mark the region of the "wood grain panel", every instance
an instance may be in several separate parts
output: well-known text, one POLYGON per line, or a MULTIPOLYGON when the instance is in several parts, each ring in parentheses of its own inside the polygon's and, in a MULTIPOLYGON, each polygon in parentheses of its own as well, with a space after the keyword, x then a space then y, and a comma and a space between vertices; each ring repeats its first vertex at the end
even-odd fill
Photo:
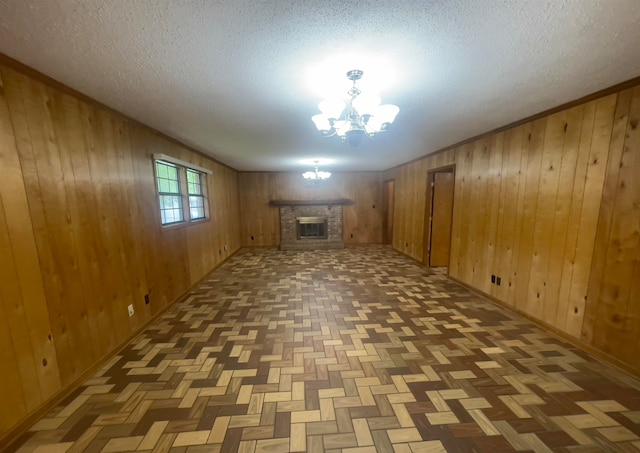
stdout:
MULTIPOLYGON (((607 228, 599 228, 596 240, 596 247, 604 250, 604 265, 596 276, 602 276, 599 284, 590 289, 589 305, 597 303, 590 311, 596 314, 592 322, 593 344, 608 353, 618 356, 624 361, 640 367, 640 358, 637 353, 637 345, 640 340, 638 324, 640 320, 640 310, 637 306, 638 297, 636 280, 640 277, 640 270, 637 259, 640 249, 640 158, 640 87, 624 93, 619 96, 624 102, 617 111, 626 121, 617 122, 620 127, 618 134, 615 127, 612 141, 617 147, 610 153, 602 204, 610 206, 605 210, 601 207, 601 216, 608 215, 607 228)), ((605 226, 604 221, 600 226, 605 226)))
POLYGON ((25 418, 71 388, 81 376, 128 341, 142 326, 240 247, 237 172, 161 136, 114 113, 5 66, 0 66, 0 164, 4 172, 0 184, 0 327, 4 330, 0 337, 4 374, 0 381, 0 439, 25 418), (210 205, 210 219, 195 225, 161 228, 153 169, 153 153, 164 153, 212 170, 207 186, 210 205), (132 304, 136 313, 129 318, 126 307, 132 304), (148 293, 150 304, 144 303, 148 293))
POLYGON ((526 299, 528 301, 524 310, 539 319, 543 319, 544 302, 546 295, 547 284, 546 280, 551 250, 550 244, 552 240, 555 214, 553 209, 558 193, 559 174, 561 165, 567 113, 561 112, 553 115, 547 119, 542 150, 542 159, 538 182, 531 185, 536 197, 535 214, 532 218, 533 228, 533 242, 530 261, 528 265, 531 269, 526 299))
POLYGON ((542 306, 542 320, 549 324, 555 324, 558 310, 560 304, 559 295, 560 284, 564 277, 558 278, 562 273, 565 261, 567 236, 570 230, 575 230, 575 224, 569 224, 569 215, 573 202, 580 203, 579 191, 573 190, 576 183, 576 170, 581 134, 584 110, 584 106, 578 106, 568 110, 564 126, 563 148, 555 152, 560 155, 560 160, 558 172, 558 184, 553 208, 554 217, 551 236, 547 272, 544 282, 545 286, 545 296, 542 306))
POLYGON ((521 177, 523 157, 523 143, 524 127, 520 126, 505 132, 504 155, 502 160, 501 181, 496 247, 494 258, 494 268, 498 274, 505 276, 505 284, 500 286, 492 285, 492 295, 496 297, 510 305, 514 305, 513 294, 513 286, 511 282, 515 280, 514 268, 513 264, 515 255, 514 247, 518 202, 522 197, 524 185, 521 177))
POLYGON ((488 287, 490 281, 485 261, 490 240, 488 233, 488 226, 490 217, 490 203, 491 170, 490 166, 493 154, 493 143, 495 136, 479 139, 474 150, 474 173, 472 177, 474 184, 471 203, 476 206, 483 205, 486 209, 473 211, 469 237, 470 242, 468 259, 470 263, 468 267, 470 281, 474 282, 474 286, 479 288, 488 287))
POLYGON ((244 246, 277 246, 280 241, 279 211, 269 205, 271 195, 269 189, 270 173, 263 172, 255 173, 238 173, 240 206, 243 213, 241 225, 241 236, 244 246))
POLYGON ((492 288, 489 270, 495 267, 495 258, 498 246, 499 236, 497 231, 501 230, 502 214, 502 210, 500 206, 502 186, 503 180, 502 175, 503 161, 505 157, 504 149, 505 133, 499 133, 493 137, 490 148, 490 156, 489 169, 487 173, 488 178, 488 192, 486 202, 488 206, 489 215, 485 216, 485 227, 486 231, 485 248, 481 262, 481 267, 483 271, 479 273, 479 286, 486 293, 491 293, 493 288, 498 288, 495 286, 492 288))
MULTIPOLYGON (((511 255, 509 259, 510 264, 508 268, 504 267, 498 270, 498 272, 508 272, 508 277, 506 299, 508 305, 517 308, 518 304, 521 300, 519 293, 520 287, 524 287, 528 284, 528 280, 523 279, 521 274, 519 274, 520 256, 524 252, 523 247, 520 247, 524 223, 532 221, 523 215, 524 211, 527 192, 527 176, 530 157, 535 157, 535 155, 530 156, 529 149, 532 131, 533 131, 533 123, 529 123, 516 128, 521 130, 521 140, 517 140, 511 144, 515 147, 514 152, 520 156, 520 163, 518 171, 518 186, 517 199, 511 203, 515 203, 514 208, 512 212, 514 225, 513 240, 506 248, 511 248, 511 255)), ((510 197, 516 195, 512 193, 510 197)))
POLYGON ((618 189, 618 183, 619 169, 622 158, 625 136, 628 125, 628 117, 632 96, 632 90, 626 90, 618 94, 616 102, 613 125, 610 135, 609 150, 606 160, 607 164, 603 188, 600 194, 602 200, 599 207, 598 221, 589 281, 588 288, 584 323, 582 327, 582 338, 591 343, 595 342, 594 331, 600 309, 600 301, 602 285, 606 270, 607 251, 609 245, 611 226, 615 209, 615 200, 618 189))
POLYGON ((4 75, 0 71, 0 168, 4 169, 0 183, 0 271, 0 298, 1 306, 0 327, 3 331, 0 346, 3 358, 3 371, 0 385, 1 399, 4 403, 0 407, 0 433, 4 432, 60 389, 58 362, 54 345, 41 275, 38 271, 39 263, 16 141, 6 95, 7 88, 4 75))

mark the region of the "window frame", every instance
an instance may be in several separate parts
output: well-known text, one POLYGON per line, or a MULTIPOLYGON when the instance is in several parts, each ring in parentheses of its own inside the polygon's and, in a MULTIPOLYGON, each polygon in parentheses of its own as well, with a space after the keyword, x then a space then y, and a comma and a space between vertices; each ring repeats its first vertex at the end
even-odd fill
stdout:
MULTIPOLYGON (((205 174, 190 168, 186 168, 185 172, 187 185, 187 189, 186 193, 188 202, 189 214, 191 221, 203 220, 207 218, 206 197, 205 191, 206 189, 206 178, 205 174), (202 216, 198 217, 194 217, 191 212, 194 208, 191 203, 193 198, 201 200, 202 216), (197 184, 189 180, 189 173, 197 175, 198 179, 197 184), (191 191, 191 186, 197 186, 199 189, 199 193, 191 191)), ((199 209, 200 205, 197 206, 199 209)))
POLYGON ((162 229, 179 227, 209 221, 210 217, 209 212, 208 180, 207 176, 212 174, 211 170, 162 154, 153 154, 153 161, 154 182, 155 186, 158 218, 162 229), (177 221, 163 223, 163 197, 167 196, 179 196, 182 219, 177 221), (174 180, 159 176, 158 163, 175 168, 177 173, 178 192, 160 192, 160 179, 174 180), (196 217, 192 216, 190 199, 197 196, 201 201, 201 206, 203 213, 203 217, 196 217), (189 182, 188 172, 191 172, 199 176, 199 185, 200 193, 192 193, 193 182, 189 182))

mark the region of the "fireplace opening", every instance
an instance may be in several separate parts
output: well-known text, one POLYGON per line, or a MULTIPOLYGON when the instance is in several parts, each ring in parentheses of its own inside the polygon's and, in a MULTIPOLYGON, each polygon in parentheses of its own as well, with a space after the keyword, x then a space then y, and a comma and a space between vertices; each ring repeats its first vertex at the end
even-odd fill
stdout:
POLYGON ((327 217, 298 217, 296 220, 297 240, 309 239, 328 239, 327 217))

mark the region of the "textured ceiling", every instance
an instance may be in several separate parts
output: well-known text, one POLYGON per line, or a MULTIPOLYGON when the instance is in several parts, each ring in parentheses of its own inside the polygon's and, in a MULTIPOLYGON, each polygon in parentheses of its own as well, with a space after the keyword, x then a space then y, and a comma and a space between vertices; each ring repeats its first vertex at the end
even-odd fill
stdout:
POLYGON ((0 51, 105 104, 206 153, 239 170, 300 170, 300 159, 321 158, 334 160, 322 168, 333 171, 386 169, 457 142, 640 75, 640 0, 513 0, 361 1, 279 0, 0 0, 0 51), (310 119, 323 96, 336 90, 342 95, 350 85, 344 74, 348 69, 364 69, 361 90, 378 91, 384 102, 397 104, 401 110, 391 131, 354 149, 336 139, 321 138, 310 119))

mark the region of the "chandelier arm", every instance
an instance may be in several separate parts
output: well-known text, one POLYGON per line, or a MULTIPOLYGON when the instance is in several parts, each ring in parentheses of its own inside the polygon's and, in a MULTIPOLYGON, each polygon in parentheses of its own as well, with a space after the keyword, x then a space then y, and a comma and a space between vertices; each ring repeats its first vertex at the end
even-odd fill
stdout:
POLYGON ((323 138, 324 137, 332 137, 336 135, 337 133, 337 131, 334 127, 332 130, 326 131, 322 131, 323 138))

